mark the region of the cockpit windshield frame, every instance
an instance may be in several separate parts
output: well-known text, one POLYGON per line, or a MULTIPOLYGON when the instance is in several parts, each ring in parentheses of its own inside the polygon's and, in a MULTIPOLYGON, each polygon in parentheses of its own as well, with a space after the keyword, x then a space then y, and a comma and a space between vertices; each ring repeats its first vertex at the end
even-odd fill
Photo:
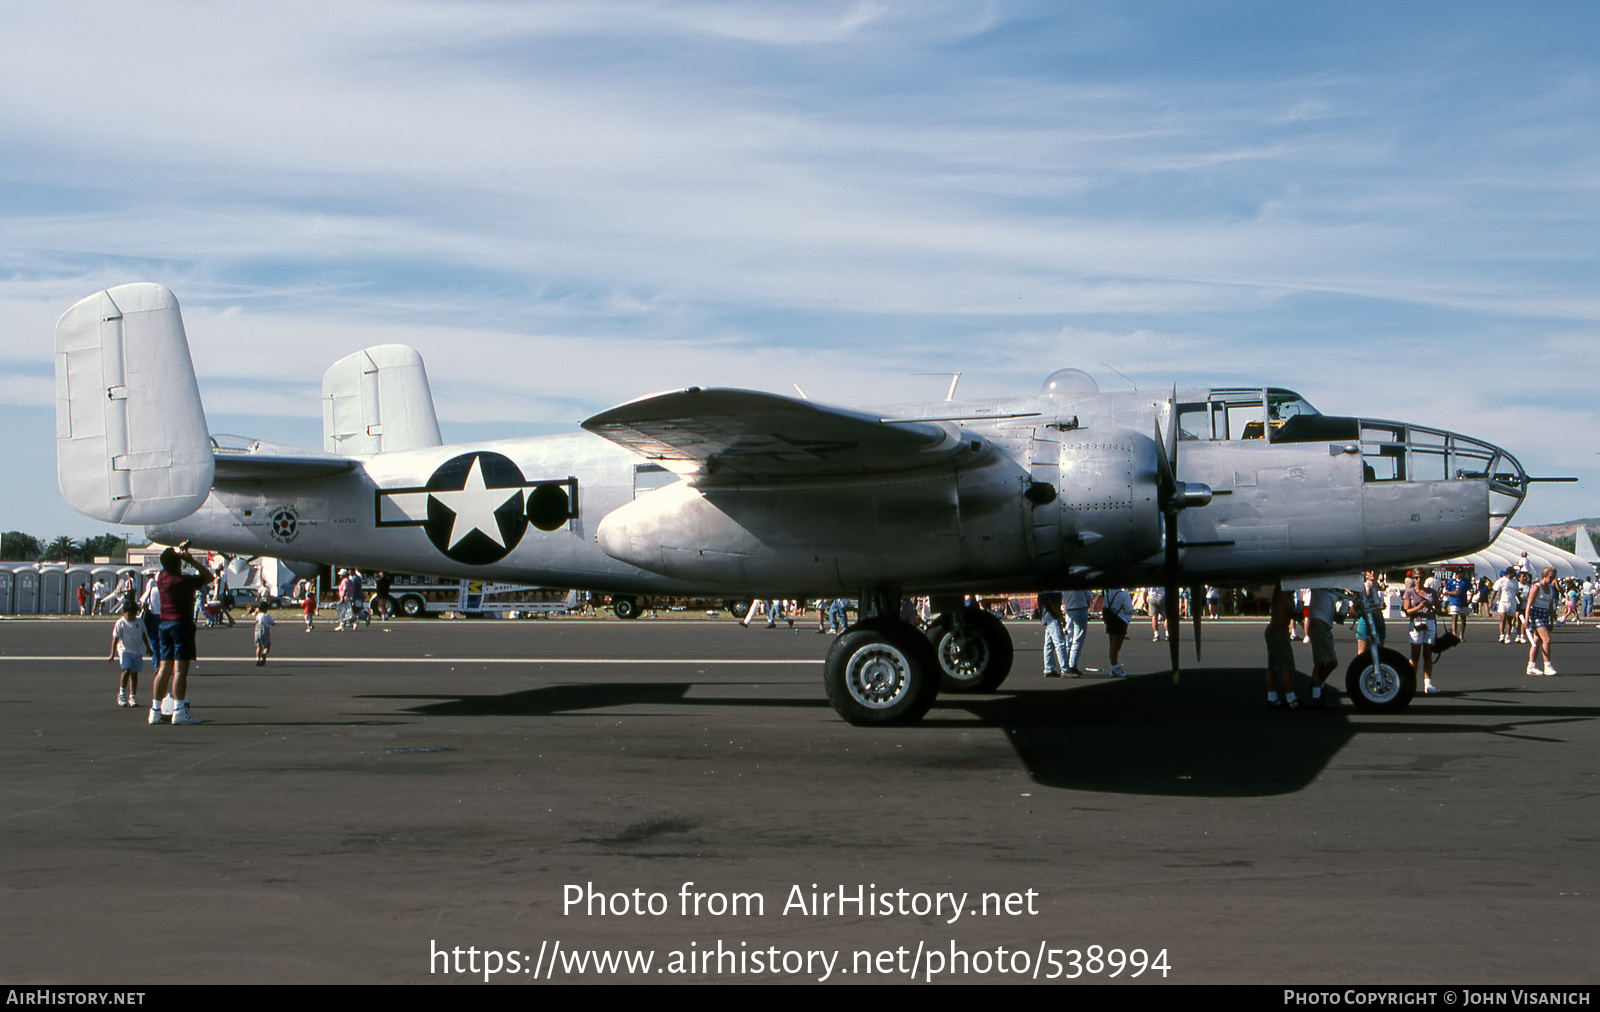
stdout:
POLYGON ((1206 440, 1217 441, 1262 439, 1294 417, 1321 414, 1297 392, 1281 388, 1216 388, 1209 391, 1206 402, 1190 402, 1177 405, 1179 440, 1206 440))

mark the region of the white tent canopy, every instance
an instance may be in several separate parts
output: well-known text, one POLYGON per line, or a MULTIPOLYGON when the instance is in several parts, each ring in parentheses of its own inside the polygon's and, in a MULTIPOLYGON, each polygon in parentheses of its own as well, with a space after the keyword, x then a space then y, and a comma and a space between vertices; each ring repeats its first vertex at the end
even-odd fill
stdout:
POLYGON ((1525 552, 1529 566, 1536 579, 1544 567, 1554 567, 1559 579, 1592 579, 1596 572, 1595 566, 1573 554, 1511 528, 1507 527, 1491 545, 1476 553, 1443 561, 1435 565, 1473 565, 1476 577, 1496 578, 1508 568, 1518 564, 1525 552))

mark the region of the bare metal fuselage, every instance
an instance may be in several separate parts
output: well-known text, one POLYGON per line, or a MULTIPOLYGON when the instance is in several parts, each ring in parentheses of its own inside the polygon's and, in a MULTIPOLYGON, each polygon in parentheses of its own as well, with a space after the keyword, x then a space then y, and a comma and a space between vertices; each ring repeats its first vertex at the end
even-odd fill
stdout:
MULTIPOLYGON (((201 509, 180 521, 149 528, 155 541, 188 541, 212 550, 323 563, 634 594, 835 596, 888 587, 912 594, 1161 583, 1164 546, 1158 476, 1161 425, 1218 399, 1214 391, 1186 391, 1172 400, 1133 393, 1027 398, 977 404, 928 404, 898 410, 894 418, 960 418, 936 462, 894 470, 729 483, 701 471, 677 480, 660 465, 589 432, 356 456, 359 466, 345 474, 294 481, 219 480, 201 509), (528 493, 515 504, 531 511, 535 487, 560 485, 573 499, 557 524, 485 525, 484 554, 462 561, 439 505, 458 491, 430 492, 450 463, 509 459, 528 493)), ((1214 494, 1178 512, 1182 583, 1233 583, 1398 566, 1475 551, 1490 542, 1511 511, 1492 502, 1495 488, 1517 500, 1521 472, 1509 455, 1474 440, 1389 423, 1375 431, 1351 418, 1353 437, 1280 441, 1264 390, 1256 438, 1237 422, 1231 439, 1185 431, 1176 445, 1176 478, 1214 494), (1407 468, 1373 473, 1398 458, 1407 468)))

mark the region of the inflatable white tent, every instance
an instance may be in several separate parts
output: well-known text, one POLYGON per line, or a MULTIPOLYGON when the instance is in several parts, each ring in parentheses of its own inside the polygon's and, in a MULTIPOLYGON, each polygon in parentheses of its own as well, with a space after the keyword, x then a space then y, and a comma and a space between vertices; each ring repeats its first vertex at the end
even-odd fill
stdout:
MULTIPOLYGON (((1545 566, 1555 567, 1559 579, 1575 578, 1581 580, 1592 579, 1597 571, 1595 565, 1573 554, 1511 528, 1507 527, 1491 545, 1476 553, 1439 562, 1435 565, 1473 565, 1477 577, 1495 578, 1508 568, 1518 564, 1523 554, 1527 555, 1529 567, 1536 578, 1545 566)), ((1587 542, 1587 532, 1579 527, 1579 536, 1587 542)))

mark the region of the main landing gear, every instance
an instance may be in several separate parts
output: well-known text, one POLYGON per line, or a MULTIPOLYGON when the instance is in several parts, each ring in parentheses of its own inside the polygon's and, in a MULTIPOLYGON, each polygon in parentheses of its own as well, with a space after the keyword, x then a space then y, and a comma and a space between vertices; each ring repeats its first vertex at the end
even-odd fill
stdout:
POLYGON ((1013 653, 1011 638, 1000 619, 977 607, 966 607, 958 614, 944 613, 931 625, 926 635, 909 623, 881 611, 847 628, 832 644, 824 664, 824 682, 829 701, 842 718, 855 725, 913 724, 927 714, 940 690, 959 692, 993 692, 1010 671, 1013 653))
POLYGON ((976 606, 967 606, 957 614, 945 613, 930 623, 927 633, 938 663, 942 691, 958 693, 983 693, 995 691, 1011 671, 1013 659, 1013 644, 1008 632, 998 617, 976 606))

